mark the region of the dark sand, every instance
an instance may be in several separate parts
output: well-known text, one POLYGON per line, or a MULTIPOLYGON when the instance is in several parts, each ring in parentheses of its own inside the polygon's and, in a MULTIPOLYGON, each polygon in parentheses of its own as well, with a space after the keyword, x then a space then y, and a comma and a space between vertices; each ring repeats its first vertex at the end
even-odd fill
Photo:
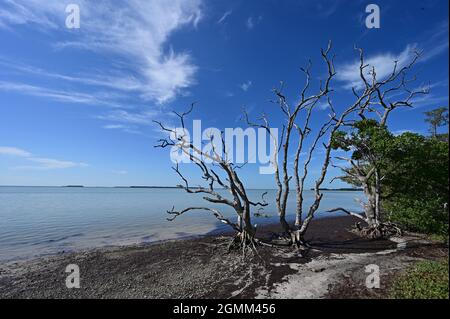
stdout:
MULTIPOLYGON (((386 240, 365 240, 350 231, 355 220, 347 216, 314 220, 307 237, 313 248, 303 257, 294 249, 287 247, 258 247, 262 260, 256 256, 243 260, 240 252, 226 252, 230 237, 226 235, 165 242, 146 245, 99 249, 25 261, 0 264, 0 298, 255 298, 376 298, 385 296, 393 277, 417 260, 448 257, 448 246, 428 242, 416 237, 412 238, 405 249, 398 250, 397 243, 386 240), (366 289, 364 267, 369 263, 379 264, 382 269, 382 288, 375 291, 366 289), (68 289, 65 285, 66 276, 65 269, 68 264, 76 264, 80 267, 81 289, 68 289)), ((259 230, 259 237, 267 238, 279 230, 276 225, 259 230)))

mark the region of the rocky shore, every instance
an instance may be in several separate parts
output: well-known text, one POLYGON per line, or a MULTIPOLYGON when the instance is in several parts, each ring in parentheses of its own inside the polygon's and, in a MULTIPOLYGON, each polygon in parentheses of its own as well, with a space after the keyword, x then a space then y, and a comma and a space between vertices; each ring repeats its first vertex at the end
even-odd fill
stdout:
MULTIPOLYGON (((411 235, 391 240, 369 240, 360 238, 350 230, 355 221, 347 216, 315 220, 311 226, 308 238, 313 248, 304 256, 289 247, 259 247, 258 254, 243 260, 241 252, 228 252, 227 248, 230 238, 227 234, 143 245, 99 249, 25 261, 0 263, 0 298, 382 298, 386 296, 393 278, 415 262, 424 259, 448 258, 448 246, 427 240, 417 235, 411 235), (66 267, 70 264, 78 265, 80 270, 80 289, 70 289, 66 288, 66 267), (380 289, 367 289, 366 284, 366 265, 376 264, 380 270, 380 289)), ((266 238, 278 231, 277 226, 269 226, 259 230, 259 237, 266 238)))

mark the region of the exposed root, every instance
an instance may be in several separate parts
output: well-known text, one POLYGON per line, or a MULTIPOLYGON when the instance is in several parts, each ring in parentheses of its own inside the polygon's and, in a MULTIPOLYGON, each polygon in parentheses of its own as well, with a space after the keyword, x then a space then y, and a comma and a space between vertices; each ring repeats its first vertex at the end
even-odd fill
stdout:
POLYGON ((288 233, 283 233, 279 234, 273 233, 272 235, 271 242, 274 243, 270 246, 274 247, 275 246, 290 247, 296 250, 303 256, 311 247, 303 238, 302 234, 297 230, 292 230, 288 233))
POLYGON ((343 208, 339 207, 328 211, 329 212, 334 212, 341 211, 349 215, 357 218, 361 220, 370 226, 362 227, 360 222, 357 222, 355 226, 356 226, 357 232, 364 237, 374 239, 389 238, 393 236, 402 236, 403 234, 402 230, 396 225, 390 222, 381 222, 371 223, 369 219, 364 216, 360 214, 349 211, 343 208))
POLYGON ((297 250, 301 257, 304 257, 307 253, 311 247, 304 239, 302 235, 299 230, 294 230, 296 231, 291 232, 291 235, 290 246, 297 250))
POLYGON ((255 238, 255 234, 251 232, 245 231, 247 230, 243 230, 239 232, 238 232, 230 243, 228 247, 228 251, 237 250, 242 250, 242 254, 244 259, 246 255, 246 254, 249 250, 254 253, 259 257, 260 257, 256 248, 259 243, 259 241, 255 238))
POLYGON ((356 226, 358 233, 362 236, 366 238, 375 239, 385 239, 389 238, 393 236, 402 236, 403 234, 402 230, 396 225, 392 223, 387 222, 385 223, 380 223, 376 225, 372 225, 365 227, 361 227, 360 223, 357 223, 356 226))

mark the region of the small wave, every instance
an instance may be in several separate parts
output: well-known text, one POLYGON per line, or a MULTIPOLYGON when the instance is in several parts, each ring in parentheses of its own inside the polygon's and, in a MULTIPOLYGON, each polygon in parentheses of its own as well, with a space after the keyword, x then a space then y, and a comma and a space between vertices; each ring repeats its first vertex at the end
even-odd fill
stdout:
POLYGON ((78 234, 64 236, 59 238, 53 239, 48 239, 43 241, 37 242, 35 242, 31 245, 35 246, 45 244, 49 244, 58 242, 66 240, 70 238, 79 237, 83 236, 85 234, 81 233, 76 233, 78 234))

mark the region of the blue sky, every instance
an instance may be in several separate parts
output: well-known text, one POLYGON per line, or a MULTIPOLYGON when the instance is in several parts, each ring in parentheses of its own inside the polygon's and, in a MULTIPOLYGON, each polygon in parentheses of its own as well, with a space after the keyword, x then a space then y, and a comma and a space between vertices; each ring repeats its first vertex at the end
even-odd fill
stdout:
MULTIPOLYGON (((415 108, 395 111, 390 119, 389 126, 395 132, 412 131, 426 134, 427 128, 423 121, 423 111, 448 104, 448 0, 397 1, 319 0, 208 1, 204 0, 96 1, 76 1, 0 0, 0 185, 56 185, 81 184, 90 186, 143 185, 173 186, 180 181, 170 169, 172 165, 168 152, 153 147, 161 135, 151 120, 159 120, 171 124, 174 120, 170 110, 184 110, 193 100, 198 103, 190 119, 201 119, 204 128, 211 126, 220 128, 246 126, 238 119, 243 106, 255 117, 263 112, 272 114, 274 123, 280 122, 270 101, 272 88, 284 80, 288 97, 294 103, 304 81, 300 69, 311 57, 314 80, 318 81, 325 73, 319 50, 333 40, 337 71, 342 71, 333 85, 337 92, 333 99, 334 105, 343 105, 352 98, 348 89, 354 79, 351 72, 343 72, 357 60, 354 44, 365 49, 367 58, 379 67, 381 73, 397 59, 407 60, 415 49, 424 50, 424 55, 414 70, 418 77, 417 87, 429 83, 431 93, 415 101, 415 108), (365 25, 365 6, 375 2, 381 9, 381 29, 367 29, 365 25), (67 29, 65 8, 68 3, 80 4, 81 29, 67 29)), ((259 175, 257 167, 251 165, 241 172, 247 185, 253 188, 274 188, 273 176, 259 175)), ((321 165, 320 152, 312 162, 312 175, 307 181, 310 186, 321 165)), ((195 173, 190 167, 185 167, 186 172, 196 180, 195 173)), ((335 170, 330 170, 329 179, 339 173, 335 170)), ((322 115, 318 109, 316 116, 318 123, 322 115)), ((335 182, 334 187, 344 186, 335 182)))

